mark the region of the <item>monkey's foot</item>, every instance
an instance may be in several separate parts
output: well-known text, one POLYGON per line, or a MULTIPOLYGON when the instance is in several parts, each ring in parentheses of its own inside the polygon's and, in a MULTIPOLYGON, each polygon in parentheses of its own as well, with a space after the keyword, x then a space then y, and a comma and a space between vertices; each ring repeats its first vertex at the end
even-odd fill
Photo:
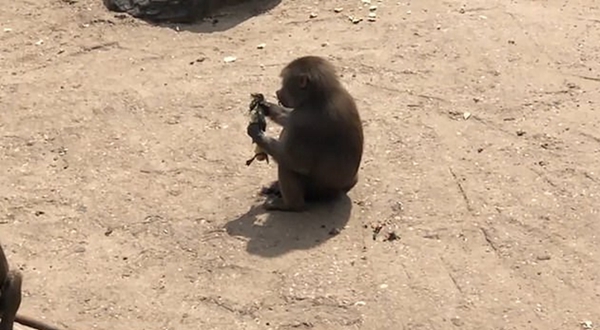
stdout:
POLYGON ((269 211, 274 211, 295 212, 299 212, 304 210, 304 206, 291 206, 286 203, 285 202, 283 198, 279 197, 271 197, 266 200, 263 205, 264 208, 269 211))
POLYGON ((273 181, 269 186, 265 186, 261 188, 260 195, 270 197, 282 197, 282 195, 279 186, 279 182, 277 181, 273 181))

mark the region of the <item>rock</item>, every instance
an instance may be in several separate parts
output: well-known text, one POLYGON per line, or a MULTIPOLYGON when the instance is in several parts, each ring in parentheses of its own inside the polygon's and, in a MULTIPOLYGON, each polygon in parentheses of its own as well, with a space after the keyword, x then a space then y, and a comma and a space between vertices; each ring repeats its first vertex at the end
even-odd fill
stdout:
POLYGON ((240 4, 246 2, 250 2, 250 0, 103 0, 104 4, 110 11, 127 13, 133 17, 156 22, 165 21, 184 23, 190 23, 206 17, 222 7, 240 4))

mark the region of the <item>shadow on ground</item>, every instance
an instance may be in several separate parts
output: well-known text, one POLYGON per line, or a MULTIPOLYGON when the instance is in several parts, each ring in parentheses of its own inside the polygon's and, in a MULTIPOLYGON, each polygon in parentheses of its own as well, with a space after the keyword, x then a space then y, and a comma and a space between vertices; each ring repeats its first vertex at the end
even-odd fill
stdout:
POLYGON ((227 223, 225 228, 229 235, 249 238, 247 249, 249 253, 265 257, 276 257, 295 250, 305 250, 320 245, 343 230, 351 215, 352 200, 346 195, 331 203, 311 204, 309 210, 301 213, 281 212, 266 212, 261 205, 254 206, 246 213, 238 218, 227 223), (266 217, 263 221, 258 216, 266 213, 266 217))
POLYGON ((152 25, 197 33, 208 33, 225 31, 234 27, 252 17, 265 13, 279 4, 282 0, 103 0, 106 7, 112 12, 125 12, 152 25))

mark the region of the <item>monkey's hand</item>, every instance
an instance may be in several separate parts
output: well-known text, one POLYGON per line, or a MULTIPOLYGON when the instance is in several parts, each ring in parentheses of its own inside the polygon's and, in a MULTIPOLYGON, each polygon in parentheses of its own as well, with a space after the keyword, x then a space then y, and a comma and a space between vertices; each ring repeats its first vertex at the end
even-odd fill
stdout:
POLYGON ((253 94, 252 95, 252 100, 249 106, 250 110, 253 111, 261 111, 264 116, 268 116, 272 113, 271 108, 276 105, 273 103, 266 101, 266 100, 263 94, 255 93, 253 94))

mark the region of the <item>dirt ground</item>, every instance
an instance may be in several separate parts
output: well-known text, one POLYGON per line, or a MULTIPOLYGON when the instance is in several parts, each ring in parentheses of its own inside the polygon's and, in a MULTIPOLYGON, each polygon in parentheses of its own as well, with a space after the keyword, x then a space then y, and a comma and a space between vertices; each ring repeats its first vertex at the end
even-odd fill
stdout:
POLYGON ((220 11, 215 20, 191 26, 158 26, 106 11, 100 0, 0 0, 0 168, 0 236, 11 264, 25 273, 23 311, 69 329, 201 329, 205 330, 274 329, 420 329, 591 329, 600 327, 600 223, 600 128, 600 8, 596 0, 375 1, 377 21, 368 22, 369 5, 359 0, 305 1, 285 0, 261 15, 242 7, 220 11), (258 90, 273 100, 281 67, 294 58, 308 53, 330 57, 358 104, 364 121, 366 142, 360 182, 347 199, 300 214, 263 213, 258 189, 275 178, 275 165, 263 163, 244 166, 254 149, 245 132, 249 94, 258 90), (348 15, 365 19, 353 25, 348 15), (225 63, 226 56, 237 56, 236 62, 225 63))

